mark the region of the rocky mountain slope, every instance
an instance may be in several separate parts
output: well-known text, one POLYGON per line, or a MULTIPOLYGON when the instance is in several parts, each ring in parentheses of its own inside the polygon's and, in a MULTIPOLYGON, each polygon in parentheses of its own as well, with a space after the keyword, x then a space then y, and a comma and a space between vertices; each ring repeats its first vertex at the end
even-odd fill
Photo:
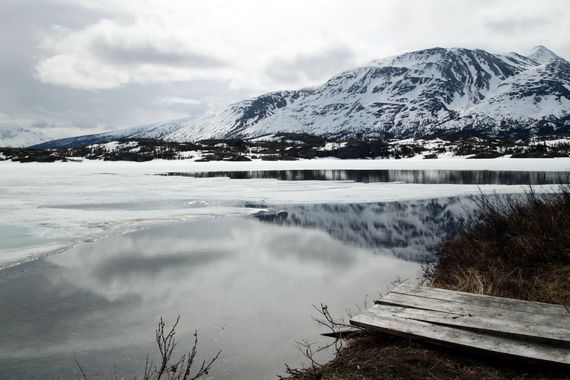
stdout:
POLYGON ((154 138, 172 141, 193 141, 215 138, 254 138, 282 132, 304 133, 341 138, 372 138, 376 137, 405 138, 437 134, 465 134, 515 137, 519 135, 557 133, 570 131, 570 63, 543 46, 537 46, 528 57, 516 53, 494 54, 481 50, 436 48, 412 52, 372 62, 368 65, 336 75, 321 86, 294 91, 278 91, 236 103, 216 114, 199 120, 182 119, 158 124, 151 124, 110 133, 55 141, 44 146, 63 147, 115 140, 119 138, 154 138))

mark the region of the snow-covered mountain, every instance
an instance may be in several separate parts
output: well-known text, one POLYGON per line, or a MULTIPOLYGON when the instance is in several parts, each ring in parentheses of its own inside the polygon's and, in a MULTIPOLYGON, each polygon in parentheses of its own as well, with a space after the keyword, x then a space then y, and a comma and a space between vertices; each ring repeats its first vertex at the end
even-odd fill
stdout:
POLYGON ((26 129, 22 128, 12 128, 6 129, 0 128, 0 147, 25 147, 34 145, 39 144, 48 140, 48 138, 39 132, 26 129))
POLYGON ((236 103, 216 114, 197 120, 183 119, 157 124, 151 124, 111 133, 57 141, 46 145, 54 147, 108 141, 119 138, 155 138, 173 141, 193 141, 211 138, 253 138, 280 132, 306 133, 336 137, 380 137, 405 138, 441 133, 445 134, 462 132, 472 134, 499 135, 536 134, 570 130, 570 63, 543 46, 537 46, 527 57, 516 53, 492 54, 483 50, 435 48, 411 52, 373 62, 368 65, 336 75, 321 86, 294 91, 278 91, 236 103))

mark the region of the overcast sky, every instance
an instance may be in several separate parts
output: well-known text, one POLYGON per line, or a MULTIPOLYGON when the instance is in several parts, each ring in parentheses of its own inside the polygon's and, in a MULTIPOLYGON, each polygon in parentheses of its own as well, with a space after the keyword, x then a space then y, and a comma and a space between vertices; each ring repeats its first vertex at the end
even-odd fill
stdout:
POLYGON ((434 46, 480 48, 493 52, 527 52, 535 45, 542 44, 568 60, 570 56, 570 0, 286 0, 0 0, 0 128, 21 127, 36 129, 53 138, 119 129, 144 123, 184 117, 198 117, 221 108, 232 102, 273 90, 298 88, 318 84, 337 73, 382 57, 434 46))

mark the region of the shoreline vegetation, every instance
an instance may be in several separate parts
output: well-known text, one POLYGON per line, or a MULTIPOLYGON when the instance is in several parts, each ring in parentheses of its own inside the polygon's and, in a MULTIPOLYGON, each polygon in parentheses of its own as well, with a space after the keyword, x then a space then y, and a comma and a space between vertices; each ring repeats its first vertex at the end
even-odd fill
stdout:
POLYGON ((461 136, 434 136, 401 140, 328 138, 306 134, 283 133, 249 140, 236 139, 216 140, 206 140, 193 143, 145 139, 129 139, 72 147, 42 148, 42 146, 25 148, 0 147, 0 160, 11 160, 15 162, 46 162, 88 160, 123 161, 145 162, 155 159, 176 160, 189 159, 200 162, 215 161, 245 161, 258 160, 269 161, 311 159, 329 157, 341 159, 397 159, 417 157, 424 159, 435 159, 445 157, 460 157, 482 159, 487 159, 507 156, 513 158, 539 158, 570 157, 570 137, 563 135, 555 135, 517 139, 503 139, 487 137, 461 136))
MULTIPOLYGON (((523 196, 493 195, 481 195, 474 198, 477 208, 454 239, 439 243, 434 249, 436 263, 424 266, 420 278, 422 284, 439 288, 503 297, 565 305, 570 312, 570 185, 561 185, 555 193, 537 194, 531 187, 523 196)), ((342 348, 335 351, 335 357, 329 362, 321 365, 309 358, 312 351, 304 346, 304 353, 312 365, 299 369, 286 368, 289 379, 430 379, 569 379, 570 375, 561 368, 538 366, 439 346, 380 333, 361 330, 342 339, 342 348)), ((333 328, 336 321, 321 312, 324 317, 323 324, 333 328)))

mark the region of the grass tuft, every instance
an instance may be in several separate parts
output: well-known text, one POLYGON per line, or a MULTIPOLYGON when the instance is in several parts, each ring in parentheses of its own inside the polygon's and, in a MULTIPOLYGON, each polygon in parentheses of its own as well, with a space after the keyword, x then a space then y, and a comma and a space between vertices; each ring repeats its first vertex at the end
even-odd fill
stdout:
POLYGON ((435 249, 437 263, 433 269, 426 274, 432 285, 437 287, 474 293, 567 305, 570 304, 570 225, 570 186, 562 185, 556 193, 537 194, 531 187, 523 196, 492 196, 482 195, 474 198, 477 207, 473 216, 455 239, 441 243, 435 249))

